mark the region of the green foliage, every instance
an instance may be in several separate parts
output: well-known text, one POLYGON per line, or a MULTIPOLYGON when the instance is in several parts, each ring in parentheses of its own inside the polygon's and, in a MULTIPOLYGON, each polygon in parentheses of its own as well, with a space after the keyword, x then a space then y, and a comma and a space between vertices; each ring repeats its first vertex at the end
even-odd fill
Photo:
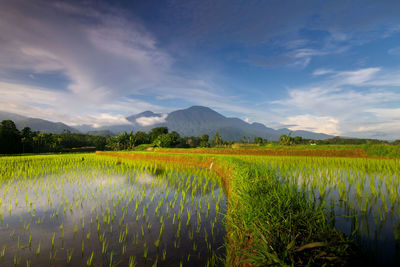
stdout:
POLYGON ((115 136, 111 139, 111 142, 110 147, 114 150, 125 150, 132 149, 134 146, 134 136, 133 132, 127 133, 128 132, 123 132, 115 136))
POLYGON ((157 138, 159 136, 163 134, 168 134, 168 127, 155 127, 157 128, 153 128, 149 133, 149 140, 151 143, 155 141, 157 138))
POLYGON ((28 127, 23 128, 21 132, 17 129, 12 121, 6 119, 0 126, 0 154, 32 153, 38 153, 59 152, 68 151, 74 148, 90 147, 99 150, 104 150, 106 145, 109 141, 109 137, 93 136, 85 134, 73 134, 69 132, 65 132, 61 134, 49 134, 37 132, 32 132, 30 128, 28 127))
POLYGON ((280 138, 279 143, 282 145, 293 145, 294 143, 294 138, 289 135, 281 135, 280 138))
POLYGON ((222 138, 218 132, 215 133, 214 141, 215 145, 222 145, 223 143, 223 142, 222 138))
POLYGON ((313 141, 308 139, 304 139, 300 136, 297 136, 293 137, 289 134, 290 135, 281 135, 280 137, 279 144, 281 145, 288 146, 293 145, 313 143, 313 141))
POLYGON ((20 150, 21 144, 21 138, 20 133, 17 129, 13 121, 9 120, 5 120, 1 122, 0 131, 0 153, 9 154, 13 153, 16 150, 20 150))
POLYGON ((168 148, 176 146, 176 145, 178 142, 179 138, 179 134, 175 132, 171 132, 173 133, 162 134, 157 137, 153 142, 155 146, 159 147, 168 148))
POLYGON ((201 141, 206 142, 210 141, 209 140, 209 135, 207 134, 202 134, 201 139, 201 141))
POLYGON ((209 139, 209 135, 208 134, 204 134, 201 136, 200 147, 207 148, 205 147, 210 147, 209 139))
MULTIPOLYGON (((263 144, 264 142, 263 138, 261 137, 255 137, 254 139, 254 143, 257 144, 263 144)), ((267 142, 267 140, 264 141, 267 142)))
POLYGON ((209 142, 207 141, 201 141, 200 143, 200 147, 206 148, 211 146, 209 142))
POLYGON ((146 133, 142 131, 139 131, 135 133, 134 138, 134 145, 137 146, 143 144, 149 143, 149 137, 146 133))
POLYGON ((374 144, 388 144, 389 142, 382 140, 373 139, 355 138, 351 138, 333 137, 335 138, 331 138, 322 140, 317 140, 316 143, 320 145, 325 144, 330 144, 349 145, 355 145, 374 144))
MULTIPOLYGON (((214 140, 209 141, 209 135, 204 134, 200 137, 193 136, 189 137, 180 137, 178 133, 174 131, 168 134, 168 127, 158 127, 154 128, 148 133, 141 131, 128 133, 124 132, 112 137, 96 136, 88 134, 79 134, 66 131, 60 134, 49 134, 37 132, 32 132, 30 128, 26 127, 20 131, 16 128, 14 123, 10 120, 4 120, 0 126, 0 154, 35 153, 63 152, 76 151, 80 149, 86 149, 86 151, 101 150, 131 150, 143 144, 153 144, 159 147, 180 148, 186 148, 223 146, 228 147, 234 144, 230 141, 223 141, 219 132, 215 133, 214 140)), ((398 145, 400 141, 398 140, 391 143, 385 141, 370 139, 352 139, 336 137, 324 140, 314 140, 304 139, 298 136, 294 137, 287 135, 281 135, 279 143, 267 143, 267 140, 260 137, 254 137, 254 144, 276 148, 291 149, 310 149, 309 144, 318 144, 318 146, 313 146, 312 149, 345 149, 349 148, 358 149, 364 149, 369 156, 386 157, 400 157, 398 145)), ((250 143, 250 138, 244 135, 244 142, 250 143)))

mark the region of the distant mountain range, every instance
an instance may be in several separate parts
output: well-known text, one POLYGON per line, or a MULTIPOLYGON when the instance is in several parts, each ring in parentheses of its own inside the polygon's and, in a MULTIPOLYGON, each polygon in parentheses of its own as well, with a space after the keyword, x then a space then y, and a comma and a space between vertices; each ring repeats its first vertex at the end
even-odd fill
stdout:
POLYGON ((258 136, 270 140, 279 140, 280 135, 291 133, 292 136, 301 136, 308 139, 324 139, 333 137, 333 136, 321 133, 316 133, 308 131, 291 131, 285 128, 276 130, 268 127, 260 123, 249 123, 237 118, 228 118, 213 110, 207 107, 198 106, 194 106, 186 109, 177 110, 167 114, 155 113, 151 111, 146 111, 126 118, 131 124, 107 126, 96 128, 89 125, 82 125, 71 127, 65 124, 58 122, 57 123, 35 118, 30 118, 11 113, 4 112, 0 112, 0 120, 9 119, 13 120, 19 129, 28 126, 35 131, 59 133, 65 130, 72 132, 77 132, 88 133, 99 135, 106 135, 117 134, 124 131, 147 131, 155 127, 164 126, 168 127, 170 131, 176 131, 182 136, 199 136, 203 134, 208 134, 212 139, 216 132, 222 136, 223 140, 243 140, 244 135, 252 139, 258 136))
POLYGON ((72 133, 78 133, 78 130, 63 123, 59 122, 53 122, 46 120, 35 118, 27 117, 12 113, 0 111, 0 121, 7 120, 11 120, 15 122, 17 129, 21 130, 25 127, 30 127, 32 131, 39 131, 45 133, 61 133, 64 131, 68 131, 72 133))

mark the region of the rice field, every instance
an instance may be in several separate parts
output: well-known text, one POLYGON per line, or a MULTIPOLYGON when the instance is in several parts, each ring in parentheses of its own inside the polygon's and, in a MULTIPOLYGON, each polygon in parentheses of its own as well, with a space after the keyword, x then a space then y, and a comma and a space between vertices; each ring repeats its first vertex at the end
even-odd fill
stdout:
POLYGON ((87 154, 75 155, 34 156, 24 157, 1 157, 0 174, 0 265, 5 266, 217 266, 225 253, 224 248, 225 229, 223 219, 226 208, 225 194, 216 175, 208 170, 196 169, 189 171, 178 171, 166 168, 162 169, 150 164, 130 164, 113 159, 87 154))
POLYGON ((10 266, 240 266, 250 264, 254 266, 278 265, 321 266, 359 265, 366 262, 378 265, 400 266, 400 159, 243 155, 193 154, 178 150, 167 152, 131 152, 13 157, 0 157, 0 265, 10 266))
MULTIPOLYGON (((379 265, 384 264, 396 266, 400 265, 400 251, 398 250, 400 243, 400 160, 339 158, 325 158, 317 157, 313 158, 295 157, 267 157, 257 161, 276 170, 281 180, 286 183, 295 185, 301 192, 305 193, 312 202, 326 207, 328 220, 333 226, 343 232, 355 241, 369 257, 379 265)), ((258 160, 251 158, 253 162, 258 160)))
POLYGON ((316 206, 324 209, 326 222, 342 232, 360 248, 365 259, 377 265, 400 266, 400 253, 399 249, 400 241, 400 159, 346 158, 304 157, 265 157, 241 156, 236 157, 255 166, 259 169, 270 168, 276 173, 277 178, 282 185, 295 187, 307 199, 316 206))
MULTIPOLYGON (((211 149, 204 149, 200 151, 174 149, 167 152, 171 155, 187 154, 192 152, 221 160, 226 165, 236 166, 238 161, 250 164, 250 173, 246 179, 251 181, 251 177, 260 176, 266 179, 277 179, 281 185, 292 186, 297 189, 299 194, 305 196, 304 201, 309 201, 314 206, 322 208, 326 223, 343 233, 361 249, 362 257, 378 265, 400 266, 400 212, 400 159, 393 159, 338 157, 330 157, 278 156, 248 155, 249 151, 245 151, 244 155, 234 155, 240 152, 236 150, 229 156, 223 155, 229 151, 222 152, 211 149), (262 172, 271 168, 275 174, 271 175, 262 172)), ((243 180, 231 187, 238 188, 243 188, 243 180)), ((245 199, 244 194, 240 193, 239 202, 250 201, 245 199)), ((239 254, 245 254, 249 251, 245 249, 237 252, 239 254)), ((297 248, 307 244, 305 242, 296 244, 297 248)), ((243 169, 247 166, 239 166, 238 169, 243 169)), ((233 176, 240 176, 237 172, 233 176)), ((158 153, 159 156, 167 153, 158 153)), ((290 263, 292 260, 281 263, 290 263)), ((318 243, 317 237, 314 241, 318 243)))

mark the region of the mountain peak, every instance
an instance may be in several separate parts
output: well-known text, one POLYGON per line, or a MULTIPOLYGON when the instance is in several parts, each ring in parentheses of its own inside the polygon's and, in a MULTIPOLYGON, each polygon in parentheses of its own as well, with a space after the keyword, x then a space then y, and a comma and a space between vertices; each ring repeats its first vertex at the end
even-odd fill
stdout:
POLYGON ((210 122, 227 118, 215 111, 210 108, 202 106, 193 106, 186 109, 179 110, 169 113, 168 118, 167 116, 167 121, 171 122, 176 121, 185 120, 190 121, 196 124, 210 122))
POLYGON ((160 117, 163 115, 156 113, 155 113, 151 111, 145 111, 134 115, 132 115, 128 117, 126 117, 127 120, 134 123, 136 122, 136 119, 144 117, 160 117))
POLYGON ((211 111, 215 112, 215 111, 208 107, 202 106, 192 106, 186 109, 183 110, 201 111, 211 111))

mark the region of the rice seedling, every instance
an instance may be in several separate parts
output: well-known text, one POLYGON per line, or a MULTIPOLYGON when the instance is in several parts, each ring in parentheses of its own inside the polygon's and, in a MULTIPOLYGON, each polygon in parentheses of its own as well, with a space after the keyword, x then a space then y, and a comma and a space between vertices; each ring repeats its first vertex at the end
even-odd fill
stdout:
POLYGON ((146 243, 144 243, 144 246, 143 257, 146 262, 148 255, 148 249, 146 245, 146 243))
POLYGON ((67 249, 67 266, 70 266, 71 258, 72 260, 73 249, 67 249))
POLYGON ((167 253, 165 247, 162 252, 162 260, 165 261, 166 259, 166 255, 167 253))
POLYGON ((5 255, 6 250, 6 246, 3 246, 3 247, 0 253, 0 259, 3 259, 5 255))
POLYGON ((136 265, 136 258, 133 256, 132 255, 129 259, 129 267, 135 267, 136 265))
POLYGON ((21 262, 21 257, 18 255, 14 255, 14 266, 19 266, 21 262))
POLYGON ((36 256, 39 256, 40 254, 40 247, 41 245, 39 240, 38 246, 36 250, 36 256))
MULTIPOLYGON (((205 207, 197 204, 200 198, 209 200, 211 213, 216 202, 212 202, 211 192, 208 185, 213 184, 208 180, 217 178, 207 172, 190 170, 193 174, 180 173, 166 163, 165 170, 156 175, 160 168, 156 164, 144 162, 129 163, 122 161, 117 166, 113 160, 95 155, 86 155, 83 163, 80 156, 71 155, 53 156, 41 156, 0 158, 1 162, 0 167, 0 218, 4 225, 3 230, 11 237, 7 244, 7 254, 4 247, 3 258, 12 257, 21 249, 37 244, 36 255, 39 263, 46 255, 52 265, 58 260, 56 253, 65 249, 67 265, 74 264, 91 266, 95 263, 105 265, 118 263, 129 264, 129 258, 135 253, 126 242, 149 244, 148 231, 158 233, 158 239, 152 240, 153 246, 146 246, 147 260, 162 246, 162 237, 179 229, 179 237, 186 235, 195 241, 194 230, 182 231, 181 226, 185 221, 189 230, 193 225, 208 224, 200 211, 205 207), (57 225, 50 236, 41 236, 40 233, 48 227, 49 223, 57 225), (72 254, 73 249, 81 250, 83 258, 72 254), (29 219, 20 214, 25 209, 28 213, 29 219), (110 248, 118 247, 119 254, 114 253, 110 248), (50 254, 44 255, 40 252, 48 249, 50 254), (19 224, 13 223, 14 217, 19 219, 19 224), (95 250, 101 251, 101 256, 96 255, 95 250), (91 254, 85 255, 85 250, 89 250, 91 254), (56 236, 60 237, 61 242, 57 242, 56 236), (200 188, 206 188, 203 192, 200 188)), ((182 240, 177 240, 177 251, 171 245, 168 253, 179 255, 179 257, 171 257, 172 261, 182 257, 180 248, 182 240)), ((158 260, 166 260, 166 247, 163 247, 160 259, 156 256, 152 265, 159 265, 158 260)), ((223 239, 224 233, 221 229, 220 243, 223 239)), ((37 261, 29 261, 34 267, 37 261)), ((193 247, 192 242, 184 247, 193 247)), ((196 262, 195 258, 191 256, 190 261, 196 262)), ((203 251, 205 256, 209 252, 203 251)), ((145 252, 141 251, 143 257, 145 252)))
POLYGON ((93 264, 93 259, 94 253, 93 250, 90 256, 87 260, 87 266, 92 266, 93 264))

